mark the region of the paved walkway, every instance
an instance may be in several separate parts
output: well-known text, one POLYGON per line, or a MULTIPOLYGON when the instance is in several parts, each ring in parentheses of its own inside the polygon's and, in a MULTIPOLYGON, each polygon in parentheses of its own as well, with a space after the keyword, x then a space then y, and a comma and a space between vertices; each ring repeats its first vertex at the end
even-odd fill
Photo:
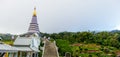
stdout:
POLYGON ((46 40, 44 53, 43 56, 44 57, 57 57, 57 53, 54 43, 50 42, 51 41, 46 40))

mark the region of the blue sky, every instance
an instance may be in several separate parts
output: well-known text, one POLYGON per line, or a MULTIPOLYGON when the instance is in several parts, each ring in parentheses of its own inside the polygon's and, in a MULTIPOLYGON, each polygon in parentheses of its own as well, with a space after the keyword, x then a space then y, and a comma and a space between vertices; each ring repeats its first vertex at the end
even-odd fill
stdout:
POLYGON ((81 31, 86 31, 88 30, 95 31, 93 30, 98 31, 109 30, 120 29, 120 1, 118 0, 0 0, 0 32, 3 33, 21 34, 27 32, 29 25, 29 24, 31 20, 34 7, 35 5, 37 9, 37 11, 38 21, 40 30, 41 32, 45 32, 49 33, 65 31, 74 31, 72 32, 81 31))

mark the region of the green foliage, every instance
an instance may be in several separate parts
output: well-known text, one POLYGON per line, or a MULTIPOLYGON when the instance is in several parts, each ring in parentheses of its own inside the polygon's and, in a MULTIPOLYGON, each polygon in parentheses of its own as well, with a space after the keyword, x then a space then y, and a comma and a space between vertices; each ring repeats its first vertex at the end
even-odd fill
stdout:
POLYGON ((56 41, 57 45, 59 48, 58 47, 59 51, 58 49, 60 55, 63 55, 61 56, 65 55, 66 52, 71 52, 71 47, 69 46, 69 42, 65 40, 57 39, 56 41))
POLYGON ((12 35, 8 34, 0 34, 0 37, 4 40, 11 40, 12 35))
POLYGON ((110 46, 114 47, 119 48, 120 44, 120 32, 116 32, 114 33, 105 31, 101 32, 97 32, 93 31, 94 32, 86 31, 84 32, 62 32, 58 33, 48 34, 47 33, 43 34, 44 36, 49 37, 50 37, 56 40, 56 39, 60 39, 69 41, 70 44, 77 43, 87 43, 85 44, 90 43, 94 43, 105 46, 110 46))
POLYGON ((38 57, 42 57, 42 52, 38 52, 38 57))
POLYGON ((43 45, 45 44, 41 41, 39 46, 40 53, 39 51, 38 53, 38 57, 42 57, 42 52, 43 52, 40 48, 41 47, 45 46, 43 45))
POLYGON ((15 41, 11 40, 2 40, 2 42, 4 42, 6 44, 13 45, 13 42, 15 41))
POLYGON ((85 57, 89 57, 93 56, 98 57, 98 55, 101 57, 106 57, 115 56, 115 54, 113 54, 112 53, 112 52, 120 49, 120 31, 118 32, 110 32, 106 31, 98 32, 92 31, 94 32, 86 31, 83 32, 64 32, 49 34, 44 34, 44 36, 50 37, 54 39, 55 41, 56 39, 57 45, 59 48, 59 52, 62 57, 65 53, 66 52, 72 52, 70 53, 74 55, 72 56, 76 56, 77 54, 76 50, 78 50, 79 54, 79 56, 85 57), (88 52, 88 55, 86 51, 89 50, 96 50, 101 51, 96 54, 92 54, 91 56, 88 52), (86 44, 81 46, 75 47, 76 46, 70 47, 70 45, 77 43, 84 44, 86 44), (106 54, 111 54, 113 55, 108 55, 106 54), (85 53, 87 54, 84 54, 85 53))
POLYGON ((40 47, 43 47, 44 45, 44 43, 42 41, 40 44, 40 47))
POLYGON ((54 39, 52 38, 49 40, 52 42, 54 42, 54 39))

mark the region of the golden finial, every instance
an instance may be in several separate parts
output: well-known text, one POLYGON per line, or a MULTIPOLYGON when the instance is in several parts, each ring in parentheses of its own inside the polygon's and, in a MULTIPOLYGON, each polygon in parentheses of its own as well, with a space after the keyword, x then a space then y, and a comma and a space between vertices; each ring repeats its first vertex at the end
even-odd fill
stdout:
POLYGON ((33 17, 34 16, 36 16, 36 7, 34 7, 33 17))

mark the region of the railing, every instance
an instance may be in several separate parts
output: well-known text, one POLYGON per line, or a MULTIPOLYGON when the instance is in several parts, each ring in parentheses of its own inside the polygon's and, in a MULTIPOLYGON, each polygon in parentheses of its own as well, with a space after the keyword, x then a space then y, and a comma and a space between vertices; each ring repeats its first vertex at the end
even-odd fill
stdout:
POLYGON ((56 45, 56 41, 54 41, 55 49, 56 47, 57 57, 59 57, 58 48, 56 45))

